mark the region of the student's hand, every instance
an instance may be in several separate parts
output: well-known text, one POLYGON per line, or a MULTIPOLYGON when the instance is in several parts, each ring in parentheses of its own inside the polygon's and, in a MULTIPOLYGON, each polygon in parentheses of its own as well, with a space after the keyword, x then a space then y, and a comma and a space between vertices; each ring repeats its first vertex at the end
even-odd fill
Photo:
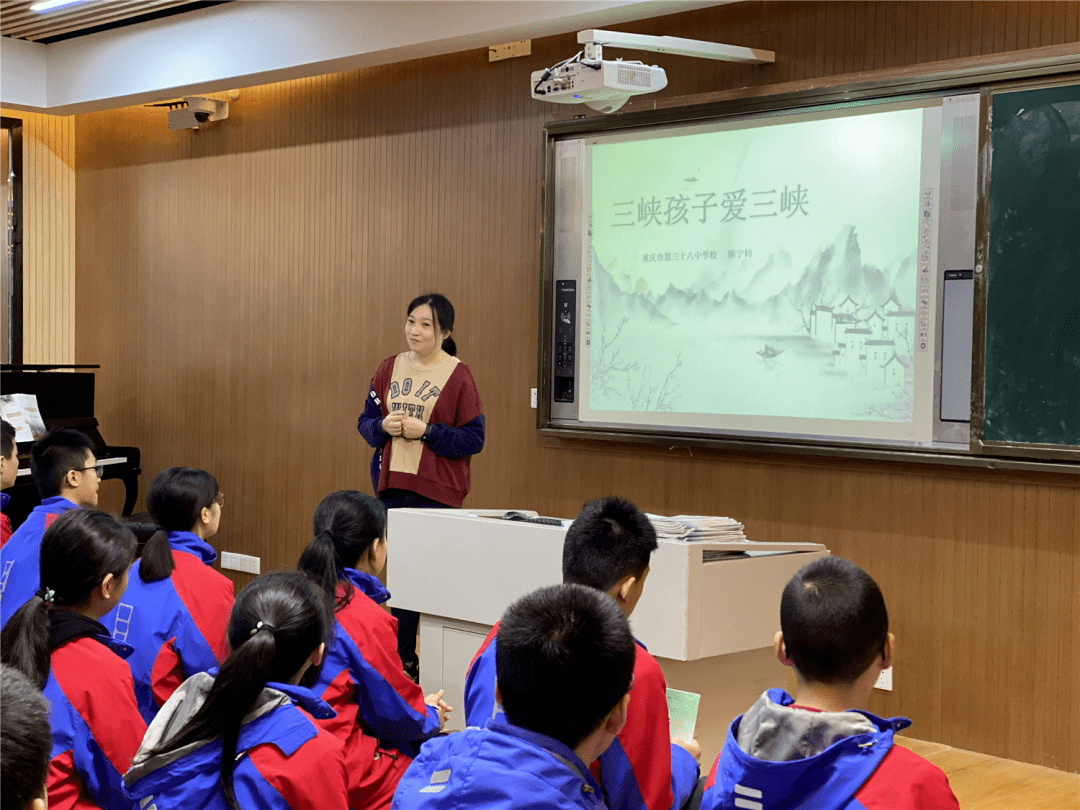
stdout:
POLYGON ((688 742, 680 739, 673 739, 672 743, 677 745, 690 753, 699 764, 701 761, 702 751, 697 740, 693 739, 688 742))
POLYGON ((403 412, 398 411, 390 414, 382 420, 382 430, 391 436, 402 436, 402 424, 405 417, 403 412))
POLYGON ((408 439, 420 439, 429 425, 427 423, 414 417, 407 416, 403 416, 402 423, 402 431, 401 435, 408 439))
POLYGON ((440 690, 436 693, 426 696, 425 701, 427 704, 437 709, 439 715, 440 727, 440 731, 445 729, 446 720, 448 716, 453 710, 442 698, 445 690, 440 690))

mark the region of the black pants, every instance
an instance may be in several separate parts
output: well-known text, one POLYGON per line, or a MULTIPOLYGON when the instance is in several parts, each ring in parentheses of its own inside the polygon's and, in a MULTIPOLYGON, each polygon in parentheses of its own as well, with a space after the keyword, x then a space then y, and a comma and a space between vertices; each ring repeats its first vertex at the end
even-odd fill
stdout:
MULTIPOLYGON (((414 680, 419 681, 419 660, 416 651, 419 618, 419 614, 414 611, 392 607, 391 612, 398 622, 398 651, 405 673, 414 680)), ((446 505, 432 500, 412 491, 397 489, 389 489, 380 493, 379 497, 388 510, 396 508, 451 508, 446 505)))

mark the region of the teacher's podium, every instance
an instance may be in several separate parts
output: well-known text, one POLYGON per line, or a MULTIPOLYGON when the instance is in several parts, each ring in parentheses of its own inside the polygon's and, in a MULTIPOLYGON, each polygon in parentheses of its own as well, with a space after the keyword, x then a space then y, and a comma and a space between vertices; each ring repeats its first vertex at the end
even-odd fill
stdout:
MULTIPOLYGON (((660 662, 670 687, 702 693, 697 736, 707 754, 718 752, 727 724, 770 686, 785 686, 786 670, 776 662, 771 640, 779 627, 779 601, 784 585, 800 567, 829 553, 823 545, 810 543, 764 543, 749 541, 691 542, 664 540, 653 554, 644 592, 630 620, 635 635, 660 662), (719 739, 713 747, 705 744, 715 735, 719 739)), ((511 602, 536 588, 561 582, 562 544, 569 519, 558 525, 500 519, 505 510, 397 509, 388 511, 389 564, 388 579, 392 605, 420 613, 421 684, 426 694, 444 688, 446 701, 455 708, 447 728, 464 727, 463 689, 467 668, 484 638, 511 602)))

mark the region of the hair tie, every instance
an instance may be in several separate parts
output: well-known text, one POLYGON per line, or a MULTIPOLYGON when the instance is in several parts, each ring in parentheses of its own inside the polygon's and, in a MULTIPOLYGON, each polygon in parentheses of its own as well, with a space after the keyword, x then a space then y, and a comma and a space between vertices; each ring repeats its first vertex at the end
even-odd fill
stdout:
POLYGON ((250 632, 250 636, 255 636, 257 632, 264 628, 269 630, 272 635, 275 631, 274 626, 267 622, 259 621, 255 627, 250 632))
POLYGON ((35 595, 41 597, 46 604, 52 604, 55 598, 55 590, 43 586, 37 590, 35 595))

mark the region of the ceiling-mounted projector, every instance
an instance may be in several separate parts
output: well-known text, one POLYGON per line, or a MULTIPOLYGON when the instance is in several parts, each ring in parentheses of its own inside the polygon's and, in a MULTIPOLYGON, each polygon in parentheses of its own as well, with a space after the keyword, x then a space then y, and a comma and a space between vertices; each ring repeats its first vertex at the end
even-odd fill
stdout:
POLYGON ((603 59, 603 47, 617 47, 753 64, 767 64, 775 62, 775 53, 771 51, 695 40, 588 29, 578 33, 578 41, 585 48, 574 56, 546 70, 531 73, 532 98, 557 103, 581 103, 602 113, 610 113, 620 108, 630 96, 658 91, 667 85, 667 76, 662 68, 635 61, 607 61, 603 59))
POLYGON ((532 98, 557 103, 582 103, 599 112, 610 113, 622 106, 631 95, 657 91, 668 85, 665 71, 657 66, 649 66, 637 61, 627 62, 617 60, 592 63, 574 62, 557 66, 548 71, 536 71, 532 73, 532 98))

